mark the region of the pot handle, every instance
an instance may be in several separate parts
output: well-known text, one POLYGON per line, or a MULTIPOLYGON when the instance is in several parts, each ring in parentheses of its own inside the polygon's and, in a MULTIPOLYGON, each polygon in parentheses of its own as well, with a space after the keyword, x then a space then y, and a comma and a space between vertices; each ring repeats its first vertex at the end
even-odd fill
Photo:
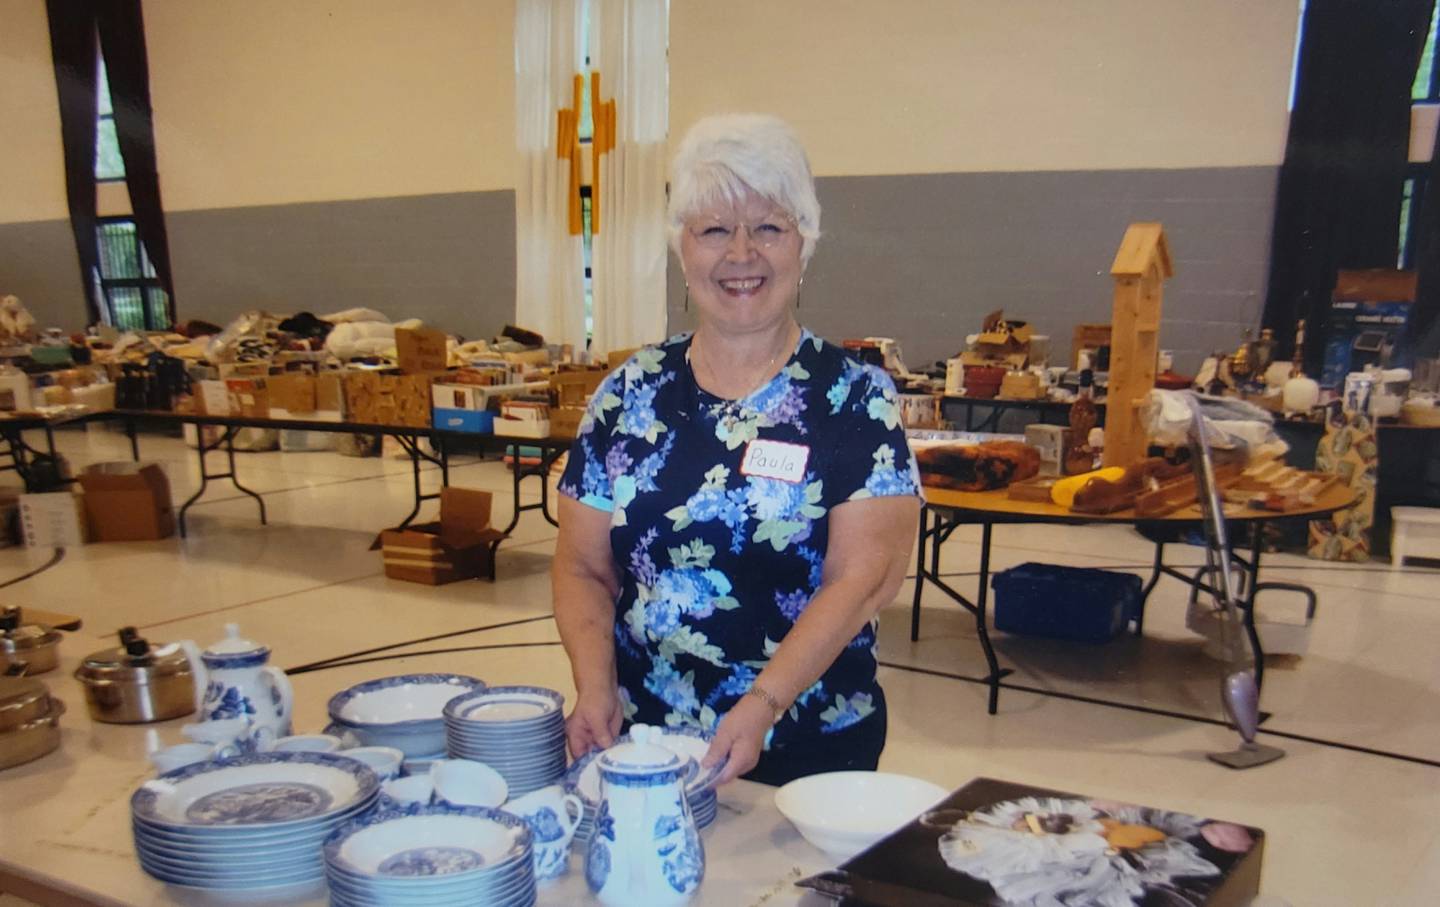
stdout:
POLYGON ((288 677, 282 669, 273 665, 267 665, 262 669, 270 678, 281 699, 280 706, 281 727, 290 727, 293 709, 293 687, 288 677))
MULTIPOLYGON (((192 640, 182 640, 178 644, 185 654, 190 666, 194 684, 195 709, 202 709, 209 680, 208 671, 203 662, 199 648, 192 640)), ((200 720, 204 720, 206 716, 202 714, 200 720)))

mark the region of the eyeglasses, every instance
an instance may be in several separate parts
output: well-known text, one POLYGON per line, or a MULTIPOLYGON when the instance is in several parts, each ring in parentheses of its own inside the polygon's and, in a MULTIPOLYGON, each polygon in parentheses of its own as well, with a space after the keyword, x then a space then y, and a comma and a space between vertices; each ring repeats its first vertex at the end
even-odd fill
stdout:
POLYGON ((751 224, 728 221, 717 218, 700 220, 689 224, 688 228, 695 241, 701 246, 708 249, 719 249, 729 246, 739 230, 744 229, 751 244, 763 248, 769 248, 786 241, 796 228, 792 220, 777 214, 751 224))

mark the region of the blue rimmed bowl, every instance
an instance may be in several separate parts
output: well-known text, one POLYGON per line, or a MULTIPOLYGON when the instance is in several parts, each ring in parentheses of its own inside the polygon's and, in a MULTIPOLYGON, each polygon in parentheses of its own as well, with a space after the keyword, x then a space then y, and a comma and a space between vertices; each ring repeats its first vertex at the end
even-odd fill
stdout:
POLYGON ((445 729, 444 708, 449 701, 465 693, 486 687, 482 680, 467 675, 433 673, 403 675, 362 682, 338 693, 328 701, 327 710, 334 730, 350 733, 361 745, 394 747, 410 757, 428 757, 445 751, 445 729))

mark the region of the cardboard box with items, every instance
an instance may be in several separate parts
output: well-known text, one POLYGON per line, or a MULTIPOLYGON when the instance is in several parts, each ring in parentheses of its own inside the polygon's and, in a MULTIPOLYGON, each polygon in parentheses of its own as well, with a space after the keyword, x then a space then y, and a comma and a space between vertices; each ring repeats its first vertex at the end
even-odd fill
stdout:
POLYGON ((382 532, 372 548, 379 548, 382 553, 386 576, 394 579, 437 585, 484 576, 494 580, 494 549, 507 535, 490 525, 492 497, 488 491, 448 487, 441 490, 440 521, 382 532))

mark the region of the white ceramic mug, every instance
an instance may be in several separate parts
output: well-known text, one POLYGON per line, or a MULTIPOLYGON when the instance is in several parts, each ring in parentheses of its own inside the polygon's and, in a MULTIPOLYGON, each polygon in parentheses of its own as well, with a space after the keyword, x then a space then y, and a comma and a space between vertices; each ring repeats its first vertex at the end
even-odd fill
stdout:
POLYGON ((492 768, 480 762, 462 759, 449 759, 433 763, 429 776, 433 781, 437 799, 447 805, 464 806, 497 807, 506 801, 508 794, 508 785, 502 776, 492 768))
POLYGON ((343 741, 338 737, 322 734, 289 735, 277 739, 269 750, 273 752, 304 752, 333 753, 341 749, 343 741))
POLYGON ((337 754, 361 761, 370 767, 381 781, 388 781, 399 777, 404 759, 403 751, 390 747, 376 746, 372 747, 359 747, 342 751, 337 754))
POLYGON ((381 784, 381 792, 401 807, 416 805, 424 806, 430 804, 434 795, 434 785, 430 775, 415 775, 386 781, 381 784))
POLYGON ((570 846, 576 830, 584 814, 584 803, 578 796, 565 794, 561 785, 551 785, 506 803, 502 809, 526 820, 533 832, 533 849, 535 878, 540 881, 553 880, 565 874, 569 865, 570 846))
POLYGON ((150 753, 148 757, 160 775, 176 769, 199 762, 207 761, 217 757, 218 747, 210 744, 193 742, 169 746, 150 753))

